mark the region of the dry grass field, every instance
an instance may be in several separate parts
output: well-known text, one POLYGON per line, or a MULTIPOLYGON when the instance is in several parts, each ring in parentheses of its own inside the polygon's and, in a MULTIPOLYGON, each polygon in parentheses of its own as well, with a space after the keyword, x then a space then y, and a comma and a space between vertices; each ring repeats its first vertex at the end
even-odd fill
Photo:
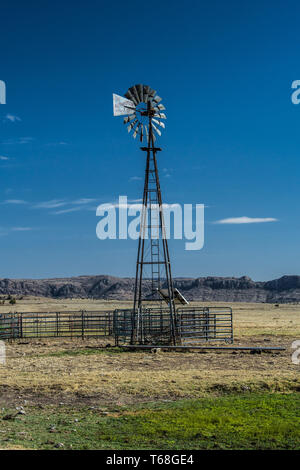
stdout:
MULTIPOLYGON (((270 393, 277 392, 287 394, 300 392, 299 366, 291 362, 291 342, 300 338, 300 306, 292 305, 281 305, 277 307, 271 304, 233 304, 235 345, 258 346, 282 346, 286 348, 285 352, 278 352, 255 354, 239 351, 179 352, 171 351, 154 353, 150 351, 128 351, 111 347, 103 348, 108 342, 113 346, 113 339, 46 339, 20 340, 7 343, 7 364, 0 366, 0 407, 14 407, 25 403, 27 407, 50 406, 55 408, 63 406, 122 407, 153 402, 167 403, 179 400, 204 399, 239 393, 270 393)), ((76 310, 109 310, 120 307, 130 306, 131 304, 92 300, 60 300, 28 298, 17 302, 13 307, 0 306, 0 313, 9 311, 30 312, 37 312, 76 310)), ((19 445, 19 441, 14 439, 12 444, 19 445)))
MULTIPOLYGON (((72 399, 86 396, 106 401, 116 400, 120 403, 125 403, 151 399, 189 397, 198 397, 213 390, 267 389, 272 390, 294 390, 299 388, 299 367, 291 363, 291 344, 293 340, 300 339, 300 306, 288 305, 275 306, 270 304, 234 304, 234 327, 235 345, 260 346, 276 345, 286 347, 286 352, 253 355, 248 352, 177 352, 171 351, 158 353, 106 350, 96 348, 106 345, 109 341, 113 346, 113 339, 101 338, 97 339, 39 339, 15 341, 7 345, 8 358, 6 367, 0 367, 0 381, 2 390, 7 389, 11 398, 20 392, 30 395, 45 396, 57 398, 60 394, 69 394, 72 399)), ((34 299, 29 298, 19 302, 10 310, 19 311, 94 310, 108 310, 120 307, 130 306, 130 304, 106 301, 34 299)), ((6 306, 0 306, 0 312, 5 310, 6 306)))

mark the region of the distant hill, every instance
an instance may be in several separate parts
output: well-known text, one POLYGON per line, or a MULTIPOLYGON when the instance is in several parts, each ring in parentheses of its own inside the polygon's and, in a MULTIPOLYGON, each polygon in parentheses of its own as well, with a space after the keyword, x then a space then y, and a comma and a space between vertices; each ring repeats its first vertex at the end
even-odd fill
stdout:
MULTIPOLYGON (((295 303, 300 302, 300 276, 292 275, 287 275, 277 279, 264 282, 256 282, 245 276, 239 278, 229 277, 175 278, 174 284, 188 300, 210 301, 239 302, 295 303)), ((77 277, 35 280, 29 279, 0 279, 0 295, 6 295, 39 296, 55 298, 91 298, 113 300, 132 300, 134 290, 134 278, 121 278, 104 275, 96 276, 81 276, 77 277)), ((144 281, 145 292, 150 294, 150 281, 144 281)))

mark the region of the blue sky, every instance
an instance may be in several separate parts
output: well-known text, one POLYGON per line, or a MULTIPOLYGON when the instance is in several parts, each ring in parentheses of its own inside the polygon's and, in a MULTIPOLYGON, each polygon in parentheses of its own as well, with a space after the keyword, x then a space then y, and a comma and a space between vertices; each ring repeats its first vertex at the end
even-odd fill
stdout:
POLYGON ((89 0, 85 2, 45 1, 18 2, 13 0, 1 6, 1 58, 0 77, 7 85, 7 104, 0 106, 0 207, 1 277, 49 277, 91 274, 134 275, 137 243, 133 241, 97 240, 95 231, 97 222, 95 207, 100 203, 114 201, 122 194, 133 200, 141 197, 143 182, 139 179, 144 173, 144 155, 135 141, 128 136, 121 119, 112 116, 112 92, 123 95, 135 82, 148 84, 159 92, 167 109, 166 129, 160 141, 163 151, 159 156, 163 197, 167 203, 205 203, 205 245, 201 251, 184 251, 184 241, 170 241, 174 276, 250 276, 256 280, 272 279, 285 274, 299 274, 299 247, 300 231, 299 208, 299 139, 300 107, 291 103, 291 82, 300 78, 299 45, 299 3, 293 1, 277 2, 198 1, 106 2, 89 0), (222 224, 214 223, 223 219, 240 217, 277 219, 273 222, 222 224))

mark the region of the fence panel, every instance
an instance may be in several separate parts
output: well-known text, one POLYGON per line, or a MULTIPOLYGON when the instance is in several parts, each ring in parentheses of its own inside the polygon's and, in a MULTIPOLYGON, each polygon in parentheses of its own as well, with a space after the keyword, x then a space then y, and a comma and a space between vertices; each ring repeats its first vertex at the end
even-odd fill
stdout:
POLYGON ((232 309, 228 307, 201 307, 199 308, 191 308, 179 309, 177 313, 177 323, 180 337, 184 344, 188 344, 197 343, 205 341, 223 341, 233 343, 232 309))
POLYGON ((103 312, 83 311, 67 312, 26 313, 14 314, 8 314, 0 315, 0 339, 29 338, 72 337, 78 337, 109 336, 113 335, 113 312, 109 311, 103 312))

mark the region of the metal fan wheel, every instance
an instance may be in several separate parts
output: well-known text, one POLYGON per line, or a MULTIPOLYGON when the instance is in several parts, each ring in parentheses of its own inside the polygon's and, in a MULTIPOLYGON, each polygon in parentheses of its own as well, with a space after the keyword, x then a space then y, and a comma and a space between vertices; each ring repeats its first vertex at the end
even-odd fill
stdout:
POLYGON ((114 115, 127 115, 124 119, 124 124, 128 124, 127 129, 129 134, 131 131, 133 136, 135 139, 138 135, 142 143, 144 139, 148 142, 149 134, 149 122, 144 117, 148 115, 147 112, 150 108, 153 113, 151 117, 151 121, 153 132, 153 138, 156 139, 155 134, 161 136, 161 128, 165 128, 165 123, 160 120, 166 119, 166 115, 162 111, 166 110, 163 104, 161 104, 162 98, 157 95, 155 90, 147 85, 138 84, 131 87, 125 94, 125 99, 118 95, 113 95, 114 101, 114 115))

